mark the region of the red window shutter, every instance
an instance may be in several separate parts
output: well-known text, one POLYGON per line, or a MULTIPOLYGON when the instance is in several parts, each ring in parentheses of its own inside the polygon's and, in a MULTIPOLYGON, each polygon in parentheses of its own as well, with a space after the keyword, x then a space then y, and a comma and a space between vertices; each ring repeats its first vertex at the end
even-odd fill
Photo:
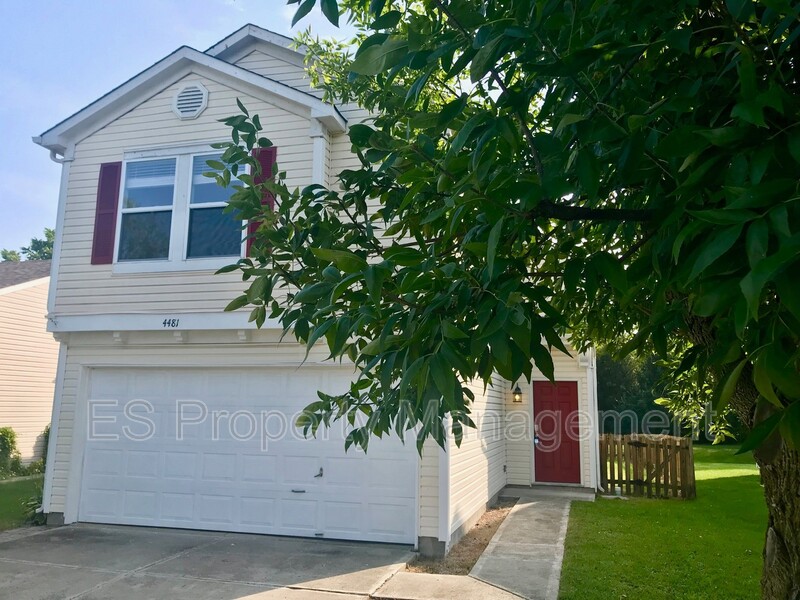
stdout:
POLYGON ((122 162, 101 163, 98 185, 95 221, 92 248, 91 265, 112 264, 115 244, 115 233, 117 217, 117 209, 120 185, 122 166, 122 162))
MULTIPOLYGON (((254 183, 258 185, 273 178, 273 165, 275 164, 277 155, 277 148, 273 146, 266 148, 257 148, 252 151, 252 155, 259 163, 261 167, 260 174, 254 177, 254 183)), ((249 257, 253 241, 252 236, 260 225, 260 221, 254 220, 249 223, 248 229, 247 250, 247 254, 249 257)), ((270 209, 274 209, 275 203, 275 199, 271 192, 264 191, 262 198, 262 205, 269 205, 270 209)))

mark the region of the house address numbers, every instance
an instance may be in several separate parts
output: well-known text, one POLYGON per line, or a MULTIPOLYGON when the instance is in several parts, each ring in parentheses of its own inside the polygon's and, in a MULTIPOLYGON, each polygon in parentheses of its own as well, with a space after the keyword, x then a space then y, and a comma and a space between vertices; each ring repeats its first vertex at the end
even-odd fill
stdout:
POLYGON ((180 319, 176 318, 167 318, 163 320, 162 325, 163 328, 175 328, 179 327, 180 319))

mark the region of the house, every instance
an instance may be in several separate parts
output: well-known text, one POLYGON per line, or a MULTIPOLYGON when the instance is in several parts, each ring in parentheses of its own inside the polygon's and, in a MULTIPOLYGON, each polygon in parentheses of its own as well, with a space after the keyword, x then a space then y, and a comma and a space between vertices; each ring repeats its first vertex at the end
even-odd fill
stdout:
POLYGON ((260 331, 248 323, 248 311, 223 312, 223 307, 243 290, 237 274, 214 275, 214 270, 247 253, 239 225, 221 212, 227 197, 202 174, 215 142, 229 139, 229 130, 218 120, 238 113, 237 98, 258 115, 289 186, 335 185, 338 171, 359 164, 350 149, 347 127, 369 116, 356 106, 326 104, 305 78, 302 50, 294 50, 289 39, 249 24, 203 52, 184 46, 34 139, 63 165, 48 325, 62 345, 49 461, 43 503, 51 523, 83 521, 377 541, 413 544, 426 554, 441 554, 475 521, 505 485, 555 482, 594 489, 598 483, 596 426, 570 421, 575 434, 551 451, 541 443, 556 422, 542 423, 534 444, 533 410, 552 417, 564 408, 588 415, 596 413, 593 354, 555 355, 557 384, 551 385, 540 374, 532 387, 520 384, 519 403, 511 392, 516 383, 499 381, 485 392, 476 384, 475 416, 481 426, 456 450, 452 442, 446 453, 430 442, 420 458, 414 445, 388 439, 372 443, 368 454, 344 450, 340 425, 306 441, 293 429, 293 415, 316 398, 316 391, 342 392, 353 376, 352 367, 324 361, 322 348, 303 362, 305 348, 281 338, 278 324, 268 320, 260 331))
POLYGON ((0 262, 0 427, 11 427, 16 433, 17 446, 23 465, 43 457, 44 444, 43 430, 50 423, 59 347, 46 328, 47 298, 50 278, 51 260, 42 261, 0 262))

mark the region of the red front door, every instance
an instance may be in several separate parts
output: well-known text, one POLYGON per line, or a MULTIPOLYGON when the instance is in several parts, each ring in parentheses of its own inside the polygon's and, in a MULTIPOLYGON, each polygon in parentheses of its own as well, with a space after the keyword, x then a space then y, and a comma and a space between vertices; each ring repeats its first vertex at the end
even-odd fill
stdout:
POLYGON ((534 382, 533 395, 534 419, 536 436, 534 439, 535 481, 540 482, 569 483, 580 483, 580 450, 579 439, 577 382, 534 382))

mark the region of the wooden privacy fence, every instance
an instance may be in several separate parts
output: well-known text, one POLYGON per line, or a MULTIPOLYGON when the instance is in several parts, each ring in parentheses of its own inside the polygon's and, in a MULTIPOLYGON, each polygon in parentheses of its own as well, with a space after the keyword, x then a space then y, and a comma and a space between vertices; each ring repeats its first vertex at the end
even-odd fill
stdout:
POLYGON ((633 496, 645 496, 649 498, 675 498, 692 499, 696 497, 696 491, 692 442, 691 438, 657 435, 634 434, 626 435, 600 434, 600 445, 601 483, 607 494, 619 494, 633 496))

